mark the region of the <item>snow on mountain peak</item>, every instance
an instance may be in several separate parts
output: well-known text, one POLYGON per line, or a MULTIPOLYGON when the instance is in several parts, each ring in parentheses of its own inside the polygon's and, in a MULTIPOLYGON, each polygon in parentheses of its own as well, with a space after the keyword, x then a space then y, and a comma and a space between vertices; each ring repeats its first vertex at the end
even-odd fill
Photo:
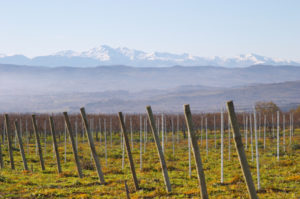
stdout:
MULTIPOLYGON (((107 45, 103 45, 81 52, 77 52, 69 50, 60 51, 49 56, 40 56, 27 60, 26 64, 35 64, 35 58, 38 58, 36 65, 55 66, 65 65, 74 66, 87 66, 110 65, 120 64, 125 65, 143 67, 155 67, 179 65, 186 66, 206 66, 211 65, 211 66, 234 67, 245 67, 258 64, 275 65, 300 65, 299 63, 290 60, 280 59, 279 58, 275 59, 252 53, 247 54, 243 54, 233 57, 226 58, 217 56, 213 57, 206 57, 194 56, 187 53, 177 54, 165 52, 146 52, 125 47, 114 48, 107 45), (56 59, 55 56, 60 56, 60 59, 56 59), (64 57, 69 59, 61 59, 64 57), (81 63, 77 61, 81 59, 81 63)), ((22 64, 26 58, 22 60, 12 57, 7 61, 7 56, 3 54, 0 54, 0 62, 5 63, 11 63, 22 64)))

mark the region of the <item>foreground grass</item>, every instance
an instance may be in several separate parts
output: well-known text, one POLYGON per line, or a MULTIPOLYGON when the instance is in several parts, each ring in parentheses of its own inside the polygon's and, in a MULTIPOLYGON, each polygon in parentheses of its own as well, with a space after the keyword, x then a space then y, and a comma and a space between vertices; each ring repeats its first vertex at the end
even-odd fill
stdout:
MULTIPOLYGON (((46 154, 43 146, 46 171, 41 171, 33 140, 29 147, 29 151, 26 155, 30 171, 23 171, 21 159, 18 149, 14 150, 16 170, 12 171, 10 168, 7 147, 2 148, 4 154, 5 168, 0 170, 0 197, 5 198, 54 198, 58 197, 67 198, 126 198, 124 183, 126 179, 130 190, 130 198, 152 198, 156 197, 167 198, 189 198, 200 197, 194 161, 192 156, 192 177, 188 173, 188 153, 187 140, 181 137, 180 142, 175 144, 175 152, 173 156, 171 137, 170 133, 165 153, 172 189, 171 193, 166 192, 155 145, 149 133, 146 151, 143 155, 143 165, 141 170, 140 167, 138 138, 136 136, 133 151, 133 156, 141 189, 135 192, 126 154, 125 159, 125 168, 121 169, 122 161, 122 153, 118 134, 116 134, 111 145, 109 140, 107 145, 108 156, 106 165, 104 150, 104 143, 95 142, 104 173, 106 184, 101 186, 98 179, 87 142, 79 141, 79 153, 84 175, 82 179, 78 179, 71 146, 68 140, 66 162, 64 160, 64 142, 59 143, 59 148, 63 172, 62 174, 57 174, 55 159, 53 153, 50 136, 46 148, 46 154)), ((260 140, 259 150, 260 156, 261 189, 258 193, 259 198, 300 198, 300 149, 299 145, 300 137, 295 136, 291 147, 287 139, 287 150, 284 154, 281 148, 281 156, 279 161, 276 160, 276 139, 267 139, 267 147, 264 151, 260 140)), ((241 171, 233 141, 231 141, 231 155, 229 160, 227 139, 225 137, 224 156, 224 183, 220 184, 220 143, 217 139, 217 148, 214 148, 214 139, 210 136, 208 157, 205 150, 205 140, 199 142, 208 191, 210 198, 249 198, 241 171)), ((254 181, 256 184, 256 162, 251 160, 251 151, 248 145, 247 155, 254 181)), ((25 153, 28 148, 25 144, 25 153)), ((295 135, 300 135, 298 130, 295 135)))

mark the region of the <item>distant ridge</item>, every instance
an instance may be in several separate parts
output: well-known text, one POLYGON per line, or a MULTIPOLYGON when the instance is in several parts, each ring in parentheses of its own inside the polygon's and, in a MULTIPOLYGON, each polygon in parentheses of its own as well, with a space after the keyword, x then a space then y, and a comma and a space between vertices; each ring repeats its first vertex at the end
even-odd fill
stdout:
POLYGON ((37 94, 52 93, 89 92, 98 92, 116 90, 124 90, 132 92, 155 89, 164 90, 186 85, 199 85, 207 87, 221 87, 226 88, 257 84, 275 83, 289 81, 295 81, 300 80, 300 67, 294 66, 271 66, 259 65, 243 68, 208 67, 183 67, 179 66, 159 68, 155 67, 130 67, 117 65, 113 66, 91 67, 87 68, 69 67, 54 67, 56 68, 0 64, 0 94, 17 94, 26 93, 37 94))
POLYGON ((231 58, 224 58, 216 56, 211 58, 191 55, 187 53, 179 54, 164 52, 150 52, 150 53, 138 50, 126 48, 126 47, 113 48, 107 45, 103 45, 83 52, 77 52, 70 50, 61 51, 50 55, 33 57, 34 58, 29 58, 23 55, 15 55, 7 56, 4 54, 0 54, 0 63, 5 64, 30 65, 35 66, 45 66, 54 67, 61 66, 84 67, 93 67, 101 65, 127 65, 137 67, 168 67, 176 65, 187 66, 208 66, 237 67, 248 67, 248 66, 261 64, 266 65, 300 65, 300 64, 295 61, 282 59, 275 59, 251 53, 239 55, 231 58))
POLYGON ((46 67, 0 64, 0 112, 59 112, 67 110, 78 111, 78 107, 85 106, 89 112, 109 112, 114 113, 118 111, 137 112, 144 112, 145 105, 151 104, 156 110, 165 111, 182 111, 182 103, 190 103, 194 110, 203 111, 212 111, 219 110, 226 100, 233 99, 239 108, 251 108, 254 102, 264 100, 272 100, 284 108, 288 109, 300 103, 300 67, 294 66, 279 66, 257 65, 243 68, 207 67, 184 67, 180 66, 168 67, 133 67, 118 65, 83 68, 77 67, 46 67))

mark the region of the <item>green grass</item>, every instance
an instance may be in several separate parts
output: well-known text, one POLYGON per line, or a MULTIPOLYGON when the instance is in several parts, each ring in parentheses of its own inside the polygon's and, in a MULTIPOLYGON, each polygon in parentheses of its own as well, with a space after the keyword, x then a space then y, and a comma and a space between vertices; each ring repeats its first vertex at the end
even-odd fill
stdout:
MULTIPOLYGON (((151 198, 155 197, 168 198, 187 198, 200 197, 198 182, 193 156, 192 157, 192 177, 188 176, 188 153, 187 140, 181 137, 180 143, 175 143, 175 156, 173 156, 171 137, 169 133, 165 153, 172 189, 171 193, 166 192, 157 152, 152 137, 148 134, 147 150, 143 157, 143 169, 140 171, 139 160, 139 142, 134 142, 133 156, 141 190, 135 191, 126 154, 124 171, 121 167, 122 161, 122 153, 120 145, 119 132, 113 136, 113 146, 110 145, 110 137, 108 136, 107 149, 108 153, 107 166, 105 162, 103 136, 101 147, 99 142, 95 142, 106 181, 105 185, 100 184, 97 176, 89 148, 88 143, 79 141, 79 153, 84 175, 82 179, 78 179, 71 146, 68 139, 66 164, 64 160, 64 145, 63 141, 59 143, 59 149, 63 173, 58 176, 50 136, 45 151, 43 146, 46 171, 41 171, 38 157, 35 153, 35 145, 32 137, 28 155, 26 143, 24 145, 30 171, 23 171, 23 165, 19 151, 14 149, 15 170, 11 170, 8 156, 7 145, 2 146, 3 156, 5 163, 5 168, 0 170, 0 197, 7 198, 53 198, 57 197, 70 198, 126 198, 124 180, 127 180, 131 198, 151 198)), ((300 198, 300 159, 299 136, 294 138, 293 145, 289 146, 288 136, 286 137, 287 149, 286 153, 281 152, 280 162, 276 160, 276 139, 267 139, 267 149, 260 148, 260 159, 261 189, 258 193, 259 198, 300 198)), ((231 141, 231 161, 228 160, 228 148, 227 139, 225 136, 224 155, 224 183, 220 184, 220 139, 217 140, 217 149, 215 149, 213 135, 210 135, 208 157, 205 151, 205 134, 203 134, 203 142, 200 148, 208 191, 210 198, 248 198, 248 194, 241 171, 233 141, 231 141)), ((247 155, 254 181, 256 184, 256 163, 251 161, 251 150, 248 144, 247 155)), ((137 133, 135 139, 139 140, 137 133)), ((300 135, 298 130, 295 135, 300 135)))

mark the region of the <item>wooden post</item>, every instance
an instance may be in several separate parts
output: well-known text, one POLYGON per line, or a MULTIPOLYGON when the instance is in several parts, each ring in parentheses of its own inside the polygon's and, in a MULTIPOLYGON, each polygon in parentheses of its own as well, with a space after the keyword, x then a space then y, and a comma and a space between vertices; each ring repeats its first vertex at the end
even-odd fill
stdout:
POLYGON ((163 174, 166 187, 167 191, 167 192, 171 192, 171 185, 169 179, 167 168, 167 167, 163 153, 162 148, 160 144, 160 142, 157 131, 155 124, 155 123, 152 111, 151 106, 147 106, 146 108, 147 110, 148 118, 151 128, 156 145, 158 152, 158 153, 160 160, 161 165, 163 174))
POLYGON ((162 125, 161 123, 162 127, 161 129, 162 131, 162 151, 164 154, 164 141, 165 143, 164 138, 165 138, 164 133, 164 115, 162 114, 161 118, 162 122, 161 120, 162 125))
POLYGON ((45 119, 44 124, 44 144, 45 152, 46 154, 46 150, 47 138, 47 129, 46 125, 47 127, 46 121, 45 119))
POLYGON ((130 193, 127 185, 127 181, 126 180, 124 181, 126 194, 127 199, 130 199, 130 193))
POLYGON ((29 170, 28 168, 26 159, 23 146, 22 139, 19 129, 17 121, 14 122, 15 128, 15 129, 18 139, 20 150, 21 155, 24 167, 24 170, 29 170))
POLYGON ((214 144, 215 150, 217 145, 216 138, 216 119, 214 114, 214 144))
POLYGON ((289 129, 290 127, 289 136, 289 144, 291 147, 292 139, 292 113, 290 113, 289 118, 289 129))
POLYGON ((107 138, 106 123, 106 118, 104 118, 104 131, 105 145, 105 164, 107 167, 107 138))
POLYGON ((228 158, 230 162, 231 158, 231 135, 230 137, 231 134, 230 121, 228 117, 228 158))
POLYGON ((6 133, 5 128, 5 121, 3 121, 3 126, 2 139, 2 143, 4 146, 5 142, 5 131, 6 133))
POLYGON ((66 157, 67 143, 66 133, 67 129, 66 131, 67 126, 66 128, 66 123, 64 123, 64 163, 66 163, 66 157))
POLYGON ((143 161, 142 157, 143 159, 142 154, 143 154, 142 147, 143 143, 142 138, 142 117, 140 114, 140 170, 142 170, 142 159, 143 161))
POLYGON ((280 150, 280 123, 279 116, 280 118, 279 114, 280 114, 278 110, 277 112, 277 159, 279 162, 280 150))
POLYGON ((242 141, 236 116, 234 109, 234 106, 232 101, 228 101, 230 102, 227 102, 227 107, 229 114, 230 119, 232 128, 233 130, 233 135, 235 143, 236 148, 237 150, 240 163, 243 173, 244 177, 246 181, 248 191, 251 199, 256 199, 258 198, 256 192, 254 184, 252 178, 246 155, 244 150, 242 141))
POLYGON ((174 123, 173 116, 171 120, 172 130, 172 146, 173 156, 175 156, 175 136, 174 123))
POLYGON ((246 114, 246 125, 245 123, 246 126, 244 134, 245 134, 245 149, 249 148, 248 147, 248 117, 246 114))
POLYGON ((257 168, 256 166, 257 174, 257 190, 260 190, 260 174, 259 159, 259 155, 258 142, 257 127, 257 118, 256 111, 254 108, 254 125, 255 141, 255 145, 256 149, 255 147, 256 153, 256 164, 257 168))
POLYGON ((273 140, 275 136, 274 135, 274 129, 275 131, 274 126, 274 117, 272 112, 272 138, 273 140))
POLYGON ((110 145, 112 149, 112 119, 110 116, 110 145))
POLYGON ((147 122, 147 118, 144 118, 144 155, 146 152, 146 147, 147 137, 146 139, 147 135, 146 136, 147 132, 146 134, 147 130, 147 125, 146 127, 147 122))
POLYGON ((61 173, 62 171, 60 163, 59 153, 57 144, 56 140, 55 131, 53 117, 51 116, 50 115, 49 120, 50 128, 52 136, 53 141, 53 145, 55 152, 57 165, 58 171, 58 173, 61 173))
POLYGON ((221 137, 221 179, 220 179, 222 184, 223 182, 224 184, 224 120, 223 107, 221 111, 221 117, 220 115, 221 122, 220 127, 221 125, 220 129, 221 127, 220 131, 221 137))
MULTIPOLYGON (((76 118, 75 125, 75 137, 76 149, 78 152, 78 129, 77 120, 76 118)), ((98 132, 98 131, 97 130, 97 132, 98 132)))
POLYGON ((190 179, 192 175, 191 162, 191 143, 190 134, 188 134, 188 154, 189 168, 189 177, 190 179))
POLYGON ((26 139, 27 151, 28 156, 29 154, 29 138, 28 125, 27 118, 26 120, 25 126, 26 130, 26 139))
POLYGON ((133 151, 133 135, 132 122, 132 117, 130 117, 130 127, 131 141, 131 147, 133 151))
POLYGON ((131 150, 128 137, 123 117, 122 112, 119 112, 119 119, 123 136, 125 143, 126 148, 129 161, 130 165, 130 167, 134 183, 136 191, 137 189, 138 191, 139 187, 138 182, 136 174, 135 169, 133 158, 131 152, 131 150))
POLYGON ((2 153, 2 149, 1 144, 3 143, 0 143, 0 168, 3 169, 4 168, 3 157, 2 153))
POLYGON ((32 115, 32 122, 35 135, 36 139, 36 142, 38 149, 40 160, 40 162, 42 170, 45 170, 44 162, 43 157, 42 150, 40 142, 39 134, 37 128, 36 119, 35 115, 32 115))
POLYGON ((208 197, 208 195, 206 187, 205 177, 204 172, 202 167, 202 163, 199 146, 198 146, 196 134, 195 135, 194 128, 190 108, 191 107, 187 104, 184 105, 184 110, 186 123, 190 137, 194 155, 196 166, 200 188, 201 196, 202 199, 207 199, 208 197))
POLYGON ((283 113, 283 131, 282 129, 283 133, 283 151, 284 153, 286 149, 285 144, 285 116, 283 113))
POLYGON ((76 146, 76 142, 75 142, 73 133, 71 125, 67 112, 63 112, 67 129, 69 133, 70 138, 72 146, 73 152, 74 157, 77 169, 78 174, 81 179, 83 177, 82 170, 80 165, 80 161, 78 155, 77 149, 76 146))
POLYGON ((263 137, 264 141, 263 139, 264 150, 265 150, 266 146, 266 115, 264 115, 264 136, 263 134, 264 138, 263 137))
POLYGON ((100 143, 100 147, 102 144, 102 129, 101 122, 101 118, 99 118, 99 131, 100 137, 99 141, 100 143))
POLYGON ((205 119, 205 124, 206 138, 206 155, 208 158, 208 131, 207 120, 207 116, 205 119))
POLYGON ((80 108, 82 120, 83 120, 85 126, 85 130, 88 138, 88 142, 90 146, 93 157, 96 167, 98 176, 101 183, 104 184, 105 182, 101 167, 101 165, 98 157, 96 151, 92 135, 91 135, 87 120, 87 119, 84 107, 80 108))
POLYGON ((250 114, 249 113, 250 119, 249 123, 250 121, 250 136, 251 150, 251 160, 253 163, 254 159, 254 155, 253 142, 253 128, 252 119, 252 115, 250 114))
POLYGON ((8 114, 6 114, 4 115, 5 119, 5 124, 6 130, 8 141, 9 156, 10 158, 11 169, 15 169, 13 155, 12 146, 11 135, 9 122, 9 118, 8 114))
POLYGON ((201 138, 200 137, 201 143, 200 141, 200 146, 203 146, 203 116, 201 116, 200 130, 200 134, 201 138))
POLYGON ((179 114, 177 114, 177 133, 176 131, 177 135, 177 143, 179 143, 179 138, 180 140, 179 133, 179 114))

